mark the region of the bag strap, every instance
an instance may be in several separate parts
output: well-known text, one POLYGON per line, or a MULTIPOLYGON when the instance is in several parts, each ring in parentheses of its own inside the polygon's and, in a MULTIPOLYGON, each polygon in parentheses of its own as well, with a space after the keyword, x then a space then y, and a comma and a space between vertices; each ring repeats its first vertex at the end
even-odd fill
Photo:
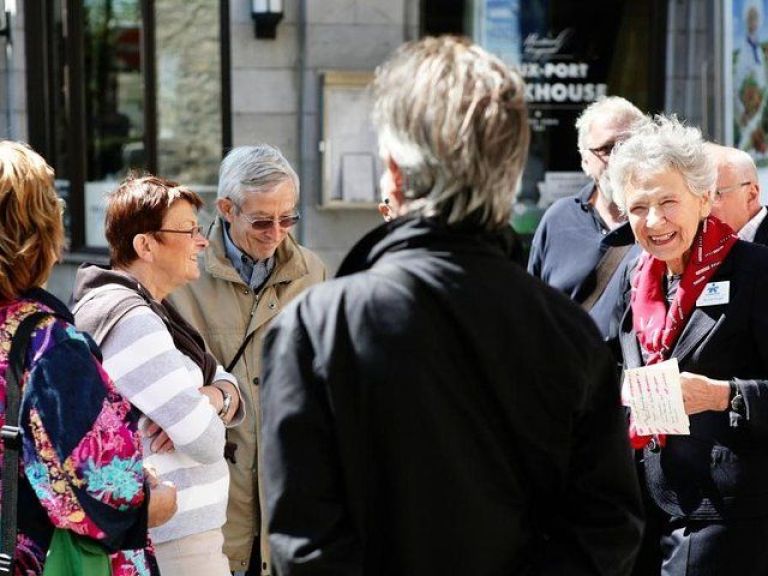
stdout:
POLYGON ((609 282, 613 276, 627 252, 632 248, 633 244, 618 246, 610 246, 606 251, 595 269, 596 282, 595 287, 585 300, 581 302, 581 307, 588 312, 591 310, 605 290, 609 282))
POLYGON ((237 351, 235 355, 228 365, 226 366, 225 370, 230 373, 234 367, 240 359, 244 352, 246 347, 255 335, 256 331, 254 330, 246 336, 237 351))
POLYGON ((5 423, 0 430, 4 451, 2 473, 2 517, 0 521, 0 574, 12 574, 17 535, 17 508, 19 472, 18 468, 21 439, 21 431, 19 414, 21 399, 21 383, 23 376, 26 353, 32 333, 43 318, 55 315, 48 312, 33 312, 21 321, 12 338, 6 375, 6 400, 5 423))

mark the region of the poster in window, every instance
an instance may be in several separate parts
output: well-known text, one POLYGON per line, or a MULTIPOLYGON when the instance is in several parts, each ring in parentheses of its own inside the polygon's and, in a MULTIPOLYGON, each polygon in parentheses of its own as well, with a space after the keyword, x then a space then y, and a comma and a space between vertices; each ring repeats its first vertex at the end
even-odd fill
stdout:
POLYGON ((559 198, 575 194, 590 180, 582 173, 575 121, 584 108, 608 93, 609 76, 615 75, 617 46, 620 41, 618 26, 605 26, 605 22, 623 22, 627 2, 615 0, 592 0, 587 3, 558 0, 523 1, 519 0, 476 0, 474 16, 474 36, 479 43, 509 64, 518 68, 525 80, 531 132, 530 152, 517 202, 514 208, 513 225, 519 232, 532 233, 545 209, 559 198))
POLYGON ((726 106, 726 142, 750 154, 757 165, 764 201, 768 199, 768 107, 768 21, 768 0, 733 0, 725 3, 724 19, 726 32, 725 50, 726 106))

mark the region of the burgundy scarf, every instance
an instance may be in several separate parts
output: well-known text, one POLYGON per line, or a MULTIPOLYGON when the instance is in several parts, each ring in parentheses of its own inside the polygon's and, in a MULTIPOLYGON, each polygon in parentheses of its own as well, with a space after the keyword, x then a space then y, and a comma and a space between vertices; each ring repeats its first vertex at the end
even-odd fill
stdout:
MULTIPOLYGON (((703 221, 692 245, 691 257, 684 270, 674 299, 668 308, 663 282, 667 264, 645 252, 641 256, 632 280, 631 306, 633 317, 633 327, 639 343, 648 358, 646 365, 654 364, 667 359, 689 318, 702 291, 728 254, 738 239, 730 227, 711 215, 703 221)), ((653 437, 637 435, 633 425, 630 421, 630 442, 635 449, 642 449, 653 437)), ((658 441, 662 447, 665 442, 665 437, 659 434, 658 441)))

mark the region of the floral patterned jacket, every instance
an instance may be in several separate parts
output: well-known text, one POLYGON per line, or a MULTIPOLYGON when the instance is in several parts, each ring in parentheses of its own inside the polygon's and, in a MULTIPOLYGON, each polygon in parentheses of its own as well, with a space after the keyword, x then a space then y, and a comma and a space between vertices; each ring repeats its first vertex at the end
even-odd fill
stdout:
POLYGON ((44 320, 32 334, 25 364, 21 410, 22 444, 18 498, 18 531, 15 576, 36 576, 42 573, 47 550, 55 527, 64 528, 100 541, 112 554, 113 575, 118 576, 149 576, 159 573, 147 539, 147 510, 148 504, 138 431, 138 414, 118 392, 101 366, 98 348, 89 337, 75 330, 71 315, 64 305, 47 292, 37 289, 12 302, 0 302, 0 426, 5 422, 6 374, 12 335, 22 319, 34 311, 53 311, 62 318, 44 320))

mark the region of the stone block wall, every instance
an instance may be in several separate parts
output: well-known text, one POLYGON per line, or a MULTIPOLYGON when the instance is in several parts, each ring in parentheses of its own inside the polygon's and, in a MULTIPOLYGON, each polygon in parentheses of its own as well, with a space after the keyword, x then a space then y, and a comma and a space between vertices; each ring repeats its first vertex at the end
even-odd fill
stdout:
POLYGON ((669 0, 668 11, 665 112, 676 114, 691 124, 701 128, 705 138, 721 141, 724 136, 723 115, 722 30, 716 26, 722 26, 722 0, 669 0))
POLYGON ((321 209, 321 155, 319 149, 322 115, 319 109, 322 71, 330 70, 373 71, 402 41, 418 36, 418 2, 407 0, 285 0, 285 18, 278 26, 276 40, 262 40, 254 38, 253 25, 246 1, 234 0, 230 3, 232 46, 233 145, 267 142, 278 146, 295 166, 302 180, 301 209, 304 217, 297 231, 302 243, 319 254, 333 273, 346 252, 361 236, 381 222, 380 217, 374 209, 321 209), (301 1, 305 2, 305 24, 300 27, 301 1))

